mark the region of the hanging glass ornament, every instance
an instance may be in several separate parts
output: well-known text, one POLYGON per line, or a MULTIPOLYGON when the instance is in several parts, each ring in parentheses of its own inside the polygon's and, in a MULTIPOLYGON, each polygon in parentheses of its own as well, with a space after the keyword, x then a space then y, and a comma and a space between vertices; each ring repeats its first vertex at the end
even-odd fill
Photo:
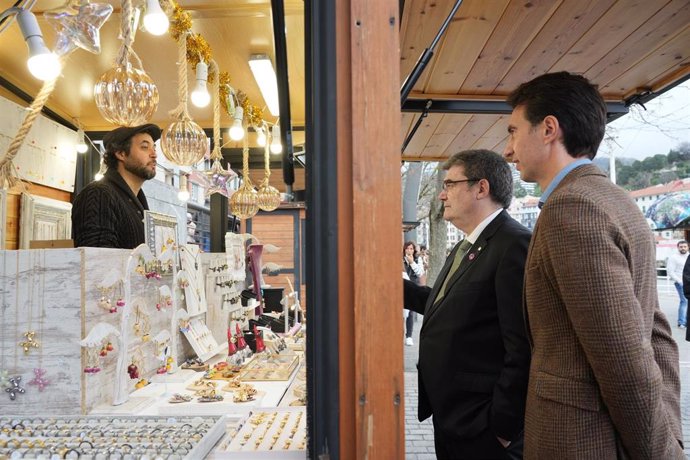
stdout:
POLYGON ((143 124, 150 120, 158 107, 159 95, 156 85, 143 70, 135 68, 128 62, 123 66, 119 66, 109 70, 101 76, 94 89, 94 97, 98 108, 102 116, 109 122, 122 126, 135 126, 143 124))
POLYGON ((264 179, 258 191, 258 204, 260 209, 266 211, 272 211, 276 209, 280 204, 281 200, 280 193, 277 189, 269 184, 267 179, 264 179))
POLYGON ((253 185, 249 176, 249 157, 248 136, 245 135, 243 149, 243 183, 238 189, 230 198, 230 212, 241 219, 247 219, 253 217, 259 211, 258 200, 258 195, 253 185))
MULTIPOLYGON (((263 180, 259 188, 257 199, 259 208, 264 211, 274 211, 280 204, 281 200, 279 191, 274 187, 270 185, 270 174, 271 176, 269 153, 270 148, 268 140, 267 138, 264 147, 265 175, 263 180)), ((268 131, 266 126, 264 131, 268 131)))
POLYGON ((161 136, 161 148, 166 158, 173 163, 182 166, 192 166, 202 160, 208 149, 208 142, 204 131, 200 126, 190 119, 188 121, 183 119, 172 123, 164 130, 161 136))
POLYGON ((241 219, 248 219, 253 217, 259 210, 257 199, 257 193, 248 177, 247 177, 235 193, 230 197, 230 209, 231 213, 241 219))
POLYGON ((193 166, 203 159, 208 150, 208 140, 202 128, 192 120, 188 113, 187 106, 188 89, 187 84, 187 62, 186 57, 187 47, 186 33, 178 38, 178 106, 169 113, 172 117, 177 119, 164 130, 161 136, 161 148, 165 157, 173 163, 182 166, 193 166))
POLYGON ((135 126, 143 124, 150 120, 157 108, 159 99, 158 91, 156 85, 143 69, 142 63, 132 47, 136 31, 133 27, 132 20, 133 9, 131 0, 122 0, 122 17, 121 28, 122 44, 114 67, 101 76, 94 88, 94 98, 100 113, 109 122, 123 126, 135 126))

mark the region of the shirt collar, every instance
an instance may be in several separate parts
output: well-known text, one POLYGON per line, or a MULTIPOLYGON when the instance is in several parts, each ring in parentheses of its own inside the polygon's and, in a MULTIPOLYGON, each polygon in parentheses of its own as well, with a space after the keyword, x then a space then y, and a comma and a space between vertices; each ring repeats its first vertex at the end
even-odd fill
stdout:
POLYGON ((569 164, 562 169, 554 178, 542 194, 539 200, 538 207, 541 209, 551 194, 569 172, 582 165, 593 163, 589 158, 584 158, 575 161, 569 164))
POLYGON ((485 228, 503 211, 503 208, 499 208, 483 220, 466 238, 470 243, 474 244, 485 228))

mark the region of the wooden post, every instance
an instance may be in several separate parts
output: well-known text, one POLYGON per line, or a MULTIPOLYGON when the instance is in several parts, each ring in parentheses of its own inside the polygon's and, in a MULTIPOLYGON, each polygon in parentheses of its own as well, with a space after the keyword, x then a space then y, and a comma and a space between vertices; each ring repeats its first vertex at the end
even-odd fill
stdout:
POLYGON ((402 356, 403 339, 401 261, 400 111, 399 102, 400 94, 398 0, 351 0, 336 2, 337 147, 338 215, 339 386, 340 390, 339 458, 404 459, 404 422, 402 356))

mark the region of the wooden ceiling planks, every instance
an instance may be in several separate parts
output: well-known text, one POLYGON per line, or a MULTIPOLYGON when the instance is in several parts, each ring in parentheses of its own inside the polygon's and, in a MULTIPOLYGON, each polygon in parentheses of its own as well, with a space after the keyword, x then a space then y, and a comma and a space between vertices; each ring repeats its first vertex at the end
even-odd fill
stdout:
MULTIPOLYGON (((600 85, 601 88, 607 88, 608 84, 626 72, 640 62, 647 59, 661 47, 672 40, 687 24, 690 11, 690 0, 673 0, 660 10, 636 30, 631 35, 621 42, 605 56, 586 71, 585 76, 600 85), (639 50, 649 50, 643 54, 639 50)), ((613 92, 616 88, 608 88, 613 92)), ((624 95, 618 92, 619 97, 624 95)))
POLYGON ((411 141, 403 153, 404 154, 410 154, 415 156, 419 156, 436 130, 436 129, 444 114, 439 114, 431 113, 423 120, 411 141))
POLYGON ((497 86, 495 92, 505 94, 522 83, 550 71, 563 54, 572 47, 581 36, 594 25, 616 0, 584 0, 579 2, 565 1, 558 8, 497 86))
POLYGON ((629 0, 622 0, 615 3, 563 56, 556 62, 551 71, 566 71, 583 73, 603 58, 620 43, 625 40, 644 24, 647 19, 655 14, 666 5, 669 1, 629 0))
POLYGON ((445 114, 437 126, 436 130, 427 143, 422 153, 421 157, 434 157, 443 156, 446 152, 448 147, 465 125, 470 119, 472 115, 464 114, 445 114))
POLYGON ((446 152, 446 156, 459 151, 470 149, 477 141, 483 135, 496 123, 497 115, 472 115, 461 131, 459 131, 455 139, 449 146, 446 152))
POLYGON ((534 0, 529 2, 515 1, 511 2, 497 25, 493 34, 482 51, 469 74, 462 84, 460 94, 493 94, 498 83, 508 72, 518 59, 532 39, 554 13, 561 1, 547 0, 534 0))
POLYGON ((669 41, 655 51, 645 59, 639 62, 618 78, 599 89, 604 93, 620 93, 625 98, 629 97, 643 89, 660 90, 671 82, 690 74, 690 67, 689 63, 690 51, 690 22, 673 40, 669 41), (672 78, 668 78, 669 74, 672 78))
POLYGON ((466 0, 463 4, 449 26, 437 51, 438 58, 427 71, 429 73, 427 82, 424 86, 424 92, 439 94, 458 94, 461 84, 466 78, 489 38, 492 34, 510 0, 466 0))
POLYGON ((493 149, 496 144, 506 137, 508 126, 509 116, 503 115, 498 117, 494 124, 479 137, 471 147, 473 149, 493 149))
MULTIPOLYGON (((453 2, 449 1, 425 0, 411 0, 405 5, 403 21, 401 31, 400 58, 400 66, 401 84, 408 77, 422 53, 431 44, 451 10, 453 2)), ((416 83, 413 89, 422 90, 437 57, 433 56, 425 71, 416 83)))

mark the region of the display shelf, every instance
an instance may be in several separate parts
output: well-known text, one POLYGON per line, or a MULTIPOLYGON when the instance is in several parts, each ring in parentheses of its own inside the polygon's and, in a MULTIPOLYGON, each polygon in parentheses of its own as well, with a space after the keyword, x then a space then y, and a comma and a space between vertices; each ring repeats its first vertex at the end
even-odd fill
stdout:
POLYGON ((0 423, 3 435, 0 441, 0 458, 94 458, 103 454, 109 458, 144 458, 169 458, 173 455, 181 459, 198 459, 206 457, 225 433, 229 422, 226 418, 176 417, 134 417, 128 416, 106 417, 94 416, 68 417, 52 416, 36 418, 1 416, 0 423))

